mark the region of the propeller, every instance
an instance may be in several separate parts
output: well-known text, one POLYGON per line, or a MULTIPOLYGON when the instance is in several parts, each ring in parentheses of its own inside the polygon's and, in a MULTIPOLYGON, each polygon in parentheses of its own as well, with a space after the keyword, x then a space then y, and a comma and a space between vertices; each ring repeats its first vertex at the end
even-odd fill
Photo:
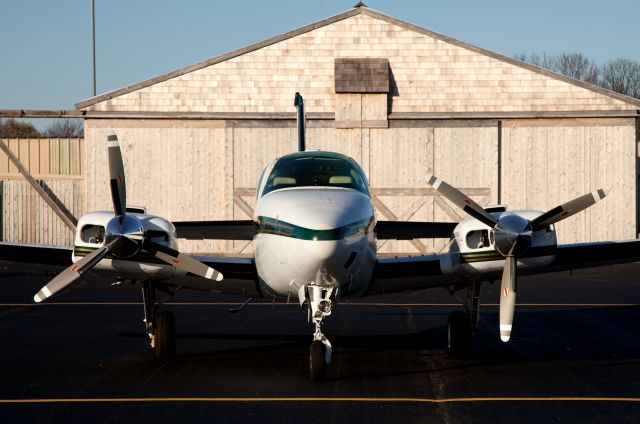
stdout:
POLYGON ((116 134, 108 134, 107 141, 111 196, 113 202, 114 216, 107 224, 105 230, 105 244, 67 268, 42 288, 34 297, 34 301, 39 303, 72 283, 85 273, 89 271, 107 255, 111 254, 114 258, 131 258, 143 249, 163 261, 184 271, 209 279, 220 281, 224 278, 221 273, 190 256, 146 238, 143 225, 136 216, 126 213, 126 188, 124 168, 120 146, 116 134))
POLYGON ((608 190, 600 189, 584 195, 558 206, 542 214, 533 220, 529 220, 517 214, 504 214, 497 220, 476 203, 461 192, 438 178, 427 174, 426 180, 433 188, 472 217, 492 228, 493 230, 495 249, 506 259, 502 275, 500 305, 500 336, 502 341, 506 342, 510 339, 515 308, 517 287, 517 259, 527 252, 533 241, 533 233, 578 213, 606 197, 608 190))

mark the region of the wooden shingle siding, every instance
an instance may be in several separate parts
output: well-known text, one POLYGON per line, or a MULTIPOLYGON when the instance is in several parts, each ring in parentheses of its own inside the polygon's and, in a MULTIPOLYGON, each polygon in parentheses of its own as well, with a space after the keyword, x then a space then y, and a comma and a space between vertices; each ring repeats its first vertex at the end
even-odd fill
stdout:
POLYGON ((534 71, 531 66, 465 45, 410 26, 370 12, 364 12, 216 63, 95 103, 88 102, 86 109, 98 111, 197 112, 256 112, 261 113, 290 112, 294 92, 303 93, 307 112, 334 112, 336 108, 334 64, 338 58, 363 57, 388 60, 393 112, 514 112, 525 111, 548 112, 610 110, 633 110, 639 107, 601 89, 591 89, 581 82, 570 83, 566 77, 555 77, 547 71, 534 71))

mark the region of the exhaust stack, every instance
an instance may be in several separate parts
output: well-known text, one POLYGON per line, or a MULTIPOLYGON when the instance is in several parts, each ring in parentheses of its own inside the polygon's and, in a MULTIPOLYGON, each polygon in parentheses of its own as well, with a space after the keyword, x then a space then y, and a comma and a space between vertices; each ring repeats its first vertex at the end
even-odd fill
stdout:
POLYGON ((298 91, 295 94, 294 104, 297 109, 297 126, 298 148, 299 152, 305 151, 305 124, 304 109, 303 98, 298 91))

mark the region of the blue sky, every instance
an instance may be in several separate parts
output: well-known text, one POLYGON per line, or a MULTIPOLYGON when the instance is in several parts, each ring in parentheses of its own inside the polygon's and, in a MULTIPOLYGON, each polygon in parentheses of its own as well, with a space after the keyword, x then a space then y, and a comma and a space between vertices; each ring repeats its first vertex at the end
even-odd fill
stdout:
MULTIPOLYGON (((225 1, 201 0, 96 0, 97 94, 153 77, 331 16, 351 8, 357 0, 329 0, 317 1, 271 0, 267 1, 247 0, 225 1)), ((585 0, 578 2, 558 0, 447 0, 365 0, 369 7, 415 24, 503 54, 580 52, 600 63, 620 57, 640 60, 638 38, 640 23, 640 2, 632 0, 585 0)), ((0 11, 0 109, 72 109, 74 104, 91 96, 90 0, 2 0, 0 11)))

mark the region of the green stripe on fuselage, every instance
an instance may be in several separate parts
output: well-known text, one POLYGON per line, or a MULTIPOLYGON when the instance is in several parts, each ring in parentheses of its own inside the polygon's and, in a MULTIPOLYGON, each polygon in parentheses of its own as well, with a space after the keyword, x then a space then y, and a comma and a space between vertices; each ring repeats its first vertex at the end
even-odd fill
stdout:
MULTIPOLYGON (((495 250, 483 250, 485 251, 467 252, 461 254, 462 260, 460 261, 468 263, 501 260, 505 258, 500 253, 495 250)), ((551 245, 547 246, 531 247, 522 257, 523 258, 536 257, 552 255, 556 253, 556 245, 551 245)))
POLYGON ((340 240, 360 232, 365 233, 372 231, 374 221, 373 217, 364 219, 342 226, 333 229, 315 230, 292 224, 283 221, 268 217, 260 216, 258 218, 257 233, 262 234, 271 234, 304 240, 327 241, 334 240, 340 240))
MULTIPOLYGON (((114 257, 113 254, 109 253, 103 258, 108 259, 113 259, 117 260, 135 262, 151 264, 159 264, 168 265, 167 263, 157 258, 151 254, 143 251, 141 251, 132 257, 126 258, 114 257)), ((74 255, 77 257, 83 257, 88 255, 102 246, 93 247, 87 246, 74 246, 74 255)))

